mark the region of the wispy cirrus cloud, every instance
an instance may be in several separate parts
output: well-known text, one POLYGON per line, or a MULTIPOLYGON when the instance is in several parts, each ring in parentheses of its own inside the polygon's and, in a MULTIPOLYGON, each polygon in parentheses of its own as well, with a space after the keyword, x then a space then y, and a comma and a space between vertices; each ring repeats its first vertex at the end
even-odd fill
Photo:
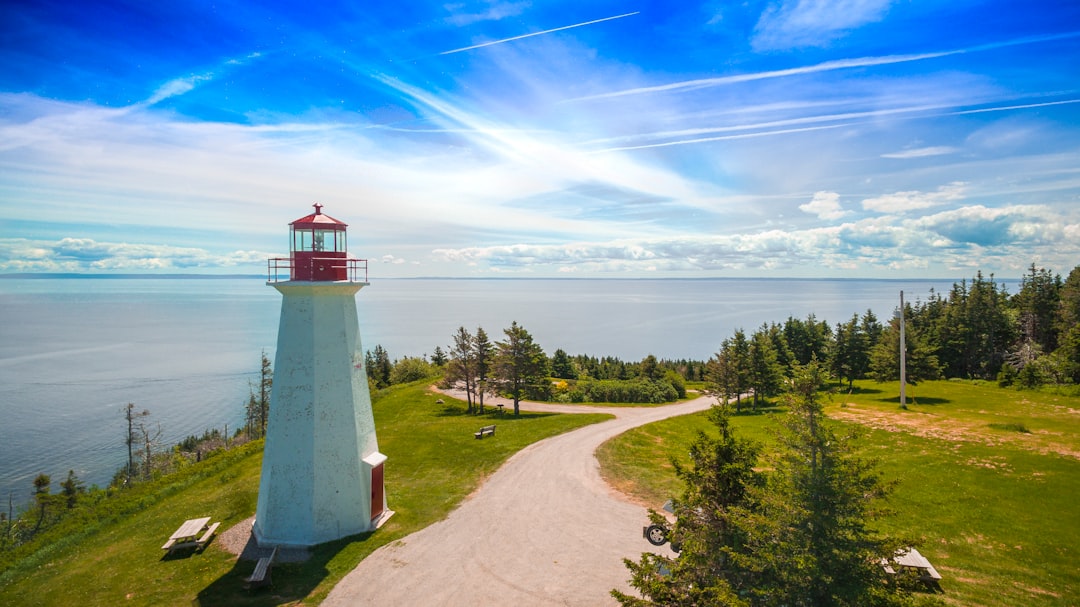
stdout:
POLYGON ((773 5, 763 13, 757 25, 751 43, 756 50, 782 49, 823 45, 841 36, 848 31, 883 19, 892 4, 891 0, 785 0, 777 5, 773 5))
POLYGON ((531 2, 490 2, 482 11, 464 11, 467 5, 461 3, 448 4, 444 6, 452 14, 445 20, 449 24, 460 27, 483 21, 495 21, 519 15, 531 6, 531 2))
POLYGON ((882 158, 903 159, 919 158, 952 154, 958 152, 958 148, 951 146, 929 146, 926 147, 906 149, 901 151, 881 154, 882 158))
POLYGON ((242 66, 251 60, 260 58, 264 55, 259 52, 252 52, 242 57, 227 59, 221 62, 217 68, 200 73, 172 79, 158 87, 152 95, 138 105, 151 106, 173 97, 181 96, 195 89, 200 84, 211 81, 223 72, 242 66))
POLYGON ((639 14, 639 10, 634 12, 627 13, 583 22, 506 38, 485 42, 463 47, 440 52, 439 55, 447 55, 505 43, 533 37, 591 25, 608 21, 625 18, 639 14))
POLYGON ((567 101, 583 101, 645 94, 686 91, 763 80, 781 78, 839 70, 877 66, 939 58, 963 51, 947 51, 941 52, 901 55, 896 55, 833 60, 807 66, 718 77, 687 80, 660 85, 640 87, 574 98, 567 101))

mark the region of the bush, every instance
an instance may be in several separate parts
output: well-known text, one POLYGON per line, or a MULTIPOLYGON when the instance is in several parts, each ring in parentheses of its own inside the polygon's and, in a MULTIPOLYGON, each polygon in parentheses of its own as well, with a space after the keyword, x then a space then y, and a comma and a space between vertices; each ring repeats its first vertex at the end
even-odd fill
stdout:
POLYGON ((628 380, 598 380, 590 379, 580 380, 568 393, 569 402, 649 403, 653 404, 676 401, 679 397, 679 391, 669 382, 637 378, 628 380))
POLYGON ((409 383, 429 377, 437 373, 439 371, 423 358, 409 357, 405 357, 395 362, 390 373, 390 384, 397 384, 409 383))

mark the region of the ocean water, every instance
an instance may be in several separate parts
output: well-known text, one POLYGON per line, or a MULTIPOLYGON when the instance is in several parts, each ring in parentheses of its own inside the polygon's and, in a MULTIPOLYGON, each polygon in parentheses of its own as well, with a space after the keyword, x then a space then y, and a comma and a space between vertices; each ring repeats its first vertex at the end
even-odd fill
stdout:
MULTIPOLYGON (((105 485, 126 459, 124 408, 129 402, 150 412, 149 423, 161 426, 163 445, 215 428, 234 430, 241 423, 250 385, 257 380, 260 352, 274 355, 281 296, 260 277, 222 278, 0 278, 0 497, 26 503, 36 474, 51 474, 56 487, 71 469, 87 484, 105 485)), ((883 322, 895 311, 901 289, 909 301, 927 297, 931 289, 947 293, 955 280, 812 280, 748 279, 684 280, 592 280, 374 279, 356 295, 363 348, 382 345, 392 357, 430 355, 437 345, 446 350, 457 327, 484 328, 493 342, 503 338, 502 330, 517 320, 549 354, 560 348, 571 354, 611 355, 636 361, 651 353, 661 358, 707 359, 738 327, 750 332, 763 324, 811 314, 834 325, 871 309, 883 322)), ((1016 282, 1004 281, 1013 294, 1016 282)))

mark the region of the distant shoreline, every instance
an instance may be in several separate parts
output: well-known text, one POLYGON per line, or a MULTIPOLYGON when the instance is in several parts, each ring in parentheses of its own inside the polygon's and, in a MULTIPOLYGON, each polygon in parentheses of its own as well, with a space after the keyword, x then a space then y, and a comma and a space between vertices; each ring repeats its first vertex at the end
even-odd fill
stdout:
MULTIPOLYGON (((676 281, 766 281, 773 282, 796 281, 821 282, 915 282, 921 281, 938 282, 969 280, 973 277, 957 278, 945 277, 881 278, 837 277, 576 277, 547 277, 529 276, 501 277, 420 276, 416 277, 381 277, 376 280, 410 281, 416 280, 479 281, 676 281)), ((0 273, 0 280, 7 279, 176 279, 184 280, 201 279, 266 279, 266 274, 195 274, 189 273, 167 274, 148 274, 126 273, 109 274, 101 273, 0 273)), ((1021 282, 1021 277, 995 277, 995 282, 1021 282)))

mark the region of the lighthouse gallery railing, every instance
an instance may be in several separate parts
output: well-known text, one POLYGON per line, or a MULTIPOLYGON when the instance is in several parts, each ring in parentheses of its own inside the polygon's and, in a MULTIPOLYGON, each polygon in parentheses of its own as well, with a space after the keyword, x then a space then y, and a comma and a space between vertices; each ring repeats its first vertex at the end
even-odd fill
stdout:
MULTIPOLYGON (((338 275, 342 277, 343 281, 368 283, 368 260, 352 258, 327 258, 317 257, 311 258, 309 262, 313 267, 317 264, 331 266, 338 270, 338 275)), ((287 257, 268 258, 268 283, 274 283, 292 280, 294 267, 292 259, 287 257)))

